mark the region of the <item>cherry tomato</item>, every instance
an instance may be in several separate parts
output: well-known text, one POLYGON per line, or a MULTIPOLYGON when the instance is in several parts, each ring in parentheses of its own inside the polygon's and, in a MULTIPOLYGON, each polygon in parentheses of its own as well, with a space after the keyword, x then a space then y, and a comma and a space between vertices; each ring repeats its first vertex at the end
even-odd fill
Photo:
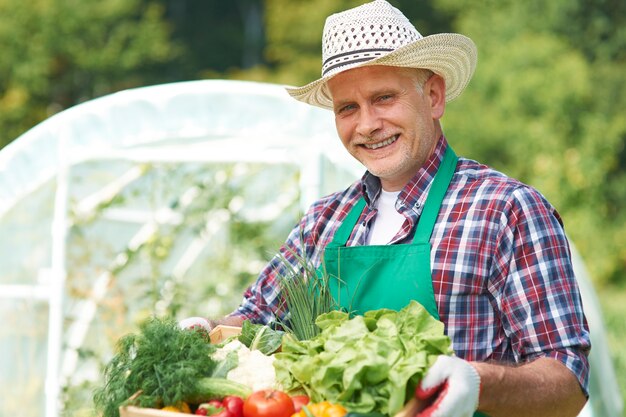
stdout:
POLYGON ((296 413, 300 411, 303 405, 305 405, 309 403, 310 402, 310 398, 306 395, 295 395, 291 397, 294 404, 294 408, 296 413))
POLYGON ((269 389, 254 392, 244 401, 243 414, 244 417, 289 417, 295 413, 294 403, 289 395, 281 391, 269 389))
POLYGON ((244 402, 242 398, 235 396, 225 396, 222 401, 222 406, 231 413, 233 417, 243 417, 243 412, 244 402))
MULTIPOLYGON (((206 403, 201 403, 196 410, 195 414, 197 415, 210 416, 214 416, 220 413, 225 410, 224 406, 221 401, 217 400, 211 400, 206 403)), ((230 415, 222 415, 219 417, 235 417, 230 415)))

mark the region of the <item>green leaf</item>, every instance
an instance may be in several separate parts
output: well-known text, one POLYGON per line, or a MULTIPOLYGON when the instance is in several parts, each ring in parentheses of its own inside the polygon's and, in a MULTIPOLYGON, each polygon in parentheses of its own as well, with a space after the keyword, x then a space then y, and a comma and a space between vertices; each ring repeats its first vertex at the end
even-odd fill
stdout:
POLYGON ((247 320, 243 322, 242 331, 238 339, 243 344, 251 350, 260 350, 264 355, 269 355, 277 351, 281 345, 284 333, 283 331, 275 330, 266 325, 254 324, 247 320))
POLYGON ((352 411, 361 413, 378 412, 394 415, 405 405, 407 392, 411 392, 438 355, 451 354, 450 341, 443 333, 443 324, 430 316, 420 304, 414 301, 398 312, 386 309, 367 312, 362 316, 349 317, 346 313, 335 311, 320 315, 315 322, 322 332, 312 339, 299 341, 292 337, 284 337, 282 351, 276 354, 275 366, 278 380, 287 391, 305 390, 314 402, 326 400, 340 404, 352 411))
POLYGON ((238 355, 236 351, 231 351, 227 353, 225 358, 217 363, 217 364, 210 377, 217 378, 226 378, 229 371, 237 367, 239 363, 239 359, 238 355))

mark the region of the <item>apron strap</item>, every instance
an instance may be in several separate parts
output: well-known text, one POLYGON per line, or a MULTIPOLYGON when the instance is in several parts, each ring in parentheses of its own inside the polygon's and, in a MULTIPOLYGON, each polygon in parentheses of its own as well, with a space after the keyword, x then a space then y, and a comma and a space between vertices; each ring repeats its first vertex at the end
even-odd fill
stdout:
POLYGON ((440 321, 432 280, 431 255, 430 239, 443 199, 448 188, 455 170, 458 158, 449 145, 446 150, 442 161, 433 181, 417 226, 413 241, 413 245, 422 245, 429 249, 422 252, 419 259, 419 263, 427 266, 416 277, 417 285, 424 296, 422 304, 433 317, 440 321))
POLYGON ((415 243, 428 243, 430 239, 442 202, 456 168, 458 157, 449 145, 446 150, 440 167, 431 186, 427 199, 424 205, 424 209, 420 217, 413 241, 415 243))
POLYGON ((345 246, 366 204, 364 197, 360 197, 359 199, 348 213, 348 214, 336 232, 332 241, 326 246, 329 248, 340 247, 345 246))

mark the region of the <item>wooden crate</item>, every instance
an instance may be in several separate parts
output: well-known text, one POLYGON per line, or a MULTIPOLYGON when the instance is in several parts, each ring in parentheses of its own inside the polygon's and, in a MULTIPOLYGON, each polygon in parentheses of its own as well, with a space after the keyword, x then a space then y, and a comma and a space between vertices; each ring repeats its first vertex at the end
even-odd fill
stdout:
POLYGON ((144 408, 132 406, 127 406, 123 407, 120 407, 120 416, 123 417, 189 417, 191 414, 168 411, 150 408, 144 408))
POLYGON ((228 338, 234 336, 238 336, 241 332, 241 327, 219 325, 212 329, 209 334, 210 338, 212 344, 219 343, 228 338))

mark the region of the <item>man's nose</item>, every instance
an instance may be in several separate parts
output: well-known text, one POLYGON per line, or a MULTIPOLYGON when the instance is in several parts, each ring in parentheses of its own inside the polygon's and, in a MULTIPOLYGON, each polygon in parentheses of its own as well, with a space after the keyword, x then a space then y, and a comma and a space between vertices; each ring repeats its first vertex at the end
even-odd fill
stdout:
POLYGON ((372 106, 361 106, 360 109, 358 121, 357 131, 361 136, 371 137, 374 133, 382 128, 382 120, 380 116, 372 106))

